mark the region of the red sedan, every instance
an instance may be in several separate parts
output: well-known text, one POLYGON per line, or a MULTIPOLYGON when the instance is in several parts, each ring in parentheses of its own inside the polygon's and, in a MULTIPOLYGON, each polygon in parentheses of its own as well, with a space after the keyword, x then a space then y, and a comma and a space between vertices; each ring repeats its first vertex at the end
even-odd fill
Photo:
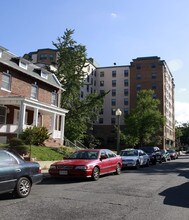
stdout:
POLYGON ((86 150, 79 150, 72 154, 69 158, 52 164, 49 169, 49 174, 54 177, 90 177, 95 181, 99 179, 100 175, 106 174, 109 173, 116 173, 118 176, 121 172, 122 162, 121 157, 110 150, 106 149, 88 149, 86 150))

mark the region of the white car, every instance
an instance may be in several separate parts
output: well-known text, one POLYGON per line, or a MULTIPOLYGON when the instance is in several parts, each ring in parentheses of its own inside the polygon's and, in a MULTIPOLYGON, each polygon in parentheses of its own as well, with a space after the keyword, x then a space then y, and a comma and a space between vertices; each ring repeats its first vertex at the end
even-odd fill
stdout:
POLYGON ((120 155, 122 159, 122 168, 129 167, 133 167, 137 169, 141 166, 149 166, 150 160, 149 156, 142 150, 138 149, 125 149, 120 152, 120 155))

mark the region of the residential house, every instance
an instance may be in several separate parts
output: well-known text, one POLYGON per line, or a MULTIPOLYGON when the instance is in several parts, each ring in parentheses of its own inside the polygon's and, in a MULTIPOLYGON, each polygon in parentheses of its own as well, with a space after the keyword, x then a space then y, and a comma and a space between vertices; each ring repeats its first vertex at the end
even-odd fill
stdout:
POLYGON ((51 145, 56 144, 63 145, 64 137, 65 114, 69 111, 60 107, 61 94, 63 90, 60 83, 55 75, 23 58, 15 55, 4 48, 0 46, 0 143, 6 143, 13 137, 18 137, 20 133, 22 133, 25 128, 36 126, 45 126, 49 131, 51 139, 51 145))

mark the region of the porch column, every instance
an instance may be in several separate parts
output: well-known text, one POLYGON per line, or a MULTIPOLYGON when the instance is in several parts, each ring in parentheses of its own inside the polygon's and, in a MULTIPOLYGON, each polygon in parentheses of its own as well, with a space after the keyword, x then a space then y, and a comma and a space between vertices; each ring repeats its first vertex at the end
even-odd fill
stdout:
POLYGON ((52 124, 51 128, 52 132, 52 138, 54 138, 54 134, 56 122, 56 116, 55 112, 52 116, 52 124))
POLYGON ((20 105, 19 118, 18 131, 18 135, 22 132, 24 128, 25 118, 26 104, 22 101, 20 105))
POLYGON ((60 129, 61 133, 61 138, 60 136, 61 140, 61 145, 63 145, 64 139, 64 134, 65 120, 65 115, 61 115, 61 125, 60 129))
POLYGON ((34 108, 34 112, 33 121, 33 126, 37 126, 38 124, 38 108, 34 108))

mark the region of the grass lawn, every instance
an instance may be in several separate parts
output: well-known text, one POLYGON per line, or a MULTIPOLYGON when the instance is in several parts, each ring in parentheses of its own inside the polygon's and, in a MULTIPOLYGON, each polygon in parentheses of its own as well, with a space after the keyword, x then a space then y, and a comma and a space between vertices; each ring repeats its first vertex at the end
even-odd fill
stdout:
MULTIPOLYGON (((36 146, 32 145, 31 148, 31 157, 38 161, 47 161, 62 160, 63 158, 63 157, 67 156, 76 150, 73 148, 67 147, 53 148, 41 146, 36 146)), ((24 146, 27 148, 28 156, 30 152, 30 146, 28 145, 24 146)), ((10 147, 7 145, 0 145, 0 148, 5 148, 10 147)), ((16 147, 13 148, 16 150, 16 147)))

